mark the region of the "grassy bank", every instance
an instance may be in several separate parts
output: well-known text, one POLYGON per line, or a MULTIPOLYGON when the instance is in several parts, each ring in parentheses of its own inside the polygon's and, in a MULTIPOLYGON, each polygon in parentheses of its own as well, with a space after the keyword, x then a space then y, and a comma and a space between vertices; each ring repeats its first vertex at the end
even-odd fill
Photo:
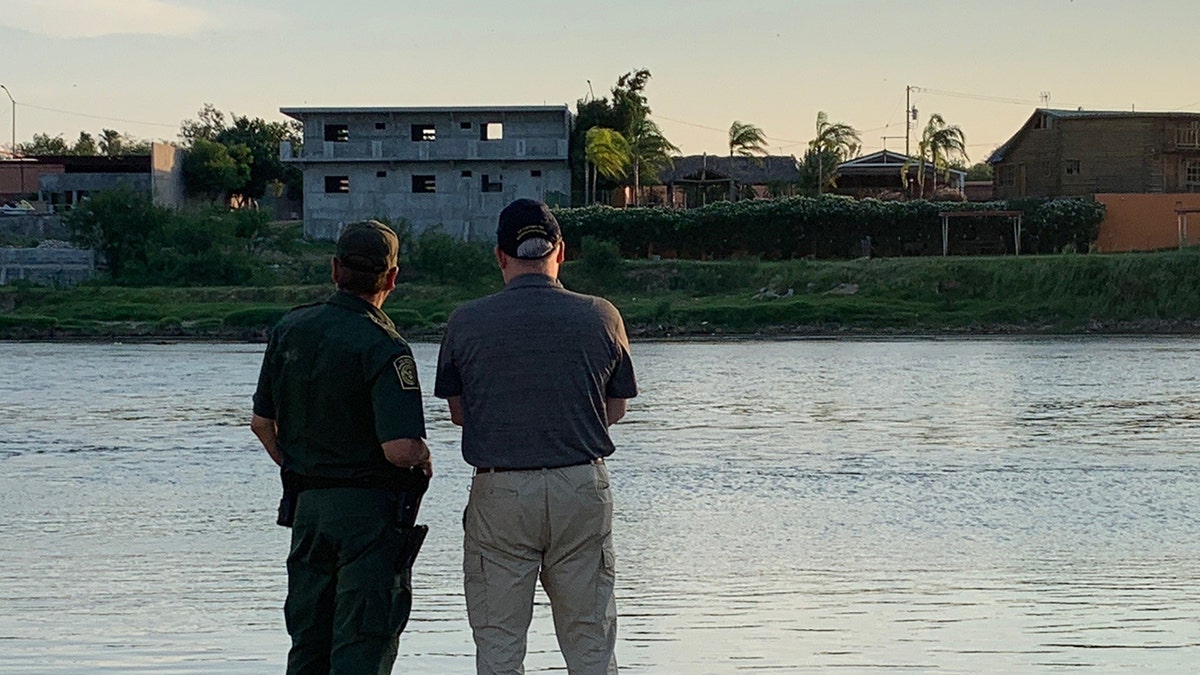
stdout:
MULTIPOLYGON (((1200 251, 1143 254, 976 258, 900 258, 845 261, 608 261, 602 264, 568 262, 561 276, 568 287, 609 297, 622 310, 633 336, 805 334, 1200 332, 1200 251)), ((9 287, 0 289, 0 337, 9 339, 132 338, 261 339, 267 327, 292 306, 321 299, 331 291, 328 285, 267 287, 135 288, 96 285, 67 289, 9 287)), ((492 280, 470 285, 403 283, 385 307, 407 335, 418 337, 436 337, 449 312, 463 301, 500 288, 498 273, 491 272, 492 280)))

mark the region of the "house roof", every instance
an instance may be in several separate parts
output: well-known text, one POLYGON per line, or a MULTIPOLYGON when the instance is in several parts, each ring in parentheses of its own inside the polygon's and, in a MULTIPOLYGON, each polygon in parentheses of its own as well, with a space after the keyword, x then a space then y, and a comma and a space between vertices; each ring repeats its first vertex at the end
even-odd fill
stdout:
POLYGON ((465 114, 487 114, 537 112, 551 112, 562 113, 570 111, 567 105, 546 105, 542 106, 463 106, 379 107, 282 107, 279 112, 299 120, 304 115, 323 114, 437 114, 442 113, 465 114))
POLYGON ((151 170, 151 154, 146 154, 134 155, 108 156, 104 155, 86 156, 44 155, 29 157, 22 160, 43 165, 56 165, 64 167, 65 173, 143 173, 151 170))
POLYGON ((659 171, 659 178, 664 184, 688 180, 699 180, 702 175, 711 180, 732 179, 739 183, 747 185, 764 185, 772 183, 795 183, 800 181, 800 173, 798 161, 794 156, 773 155, 764 157, 751 157, 711 155, 697 155, 674 157, 672 166, 659 171))
MULTIPOLYGON (((885 149, 846 161, 838 166, 838 173, 842 175, 853 175, 886 174, 898 172, 907 163, 911 163, 915 168, 920 162, 919 158, 911 157, 902 153, 891 151, 885 149)), ((960 169, 950 168, 948 172, 956 176, 961 175, 965 177, 966 172, 960 169)))
POLYGON ((993 151, 986 161, 990 164, 995 164, 1001 162, 1025 131, 1031 127, 1039 117, 1045 116, 1055 119, 1128 119, 1179 118, 1200 121, 1200 113, 1180 112, 1157 112, 1084 110, 1080 109, 1074 110, 1037 108, 1012 137, 993 151))

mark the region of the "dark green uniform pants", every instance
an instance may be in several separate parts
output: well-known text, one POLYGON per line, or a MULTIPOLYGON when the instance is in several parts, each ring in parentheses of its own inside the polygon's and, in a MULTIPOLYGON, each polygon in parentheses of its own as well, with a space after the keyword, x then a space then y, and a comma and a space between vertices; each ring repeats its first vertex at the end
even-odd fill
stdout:
POLYGON ((292 644, 288 659, 288 674, 343 674, 390 673, 397 654, 399 636, 407 622, 411 607, 410 571, 395 572, 401 539, 394 525, 396 497, 385 491, 356 488, 310 489, 299 494, 292 536, 292 548, 287 562, 289 587, 284 616, 292 644))

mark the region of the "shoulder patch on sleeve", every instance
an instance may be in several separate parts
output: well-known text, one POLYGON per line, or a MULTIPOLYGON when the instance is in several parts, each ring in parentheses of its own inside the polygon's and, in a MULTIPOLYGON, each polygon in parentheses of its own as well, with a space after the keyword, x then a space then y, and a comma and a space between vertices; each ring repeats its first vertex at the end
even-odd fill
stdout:
POLYGON ((395 359, 393 364, 402 390, 419 390, 420 386, 418 381, 416 364, 412 356, 408 355, 403 355, 395 359))

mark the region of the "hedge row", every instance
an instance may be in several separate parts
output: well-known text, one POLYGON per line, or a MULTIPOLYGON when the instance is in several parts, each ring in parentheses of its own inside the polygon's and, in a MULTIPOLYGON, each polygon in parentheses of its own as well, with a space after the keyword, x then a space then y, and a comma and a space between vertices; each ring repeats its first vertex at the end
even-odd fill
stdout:
MULTIPOLYGON (((719 259, 742 255, 760 256, 767 259, 816 258, 855 258, 868 254, 876 256, 927 255, 942 254, 941 211, 1013 210, 1023 212, 1021 252, 1049 253, 1067 250, 1087 251, 1097 235, 1105 206, 1087 198, 1044 200, 1029 199, 983 203, 859 200, 834 196, 717 202, 699 209, 679 210, 651 207, 621 209, 603 206, 555 210, 570 249, 577 252, 585 236, 616 242, 625 257, 649 257, 657 254, 700 259, 719 259)), ((952 253, 1001 253, 1013 251, 1013 232, 1008 218, 980 217, 951 220, 949 243, 952 253)))

